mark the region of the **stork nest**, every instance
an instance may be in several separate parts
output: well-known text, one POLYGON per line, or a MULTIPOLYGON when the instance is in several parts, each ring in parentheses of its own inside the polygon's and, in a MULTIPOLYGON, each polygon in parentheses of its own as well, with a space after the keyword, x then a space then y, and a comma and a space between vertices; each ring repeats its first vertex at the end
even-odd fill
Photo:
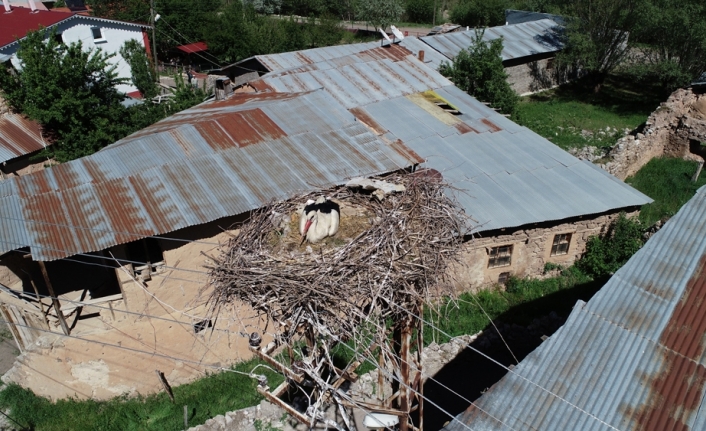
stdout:
MULTIPOLYGON (((418 306, 442 295, 453 293, 447 268, 456 259, 467 229, 468 219, 456 203, 446 192, 450 187, 437 177, 418 173, 387 176, 384 181, 405 185, 406 191, 388 195, 382 200, 366 192, 342 188, 327 191, 342 206, 364 208, 370 216, 370 224, 350 240, 298 247, 282 247, 272 236, 287 236, 286 225, 296 225, 290 216, 296 214, 305 200, 322 194, 314 193, 287 201, 274 203, 253 212, 249 220, 241 225, 239 234, 230 240, 209 268, 211 291, 210 303, 217 308, 237 300, 245 302, 280 326, 280 334, 290 340, 301 325, 325 327, 328 332, 344 340, 354 337, 357 325, 372 317, 395 321, 410 317, 405 310, 417 310, 418 306)), ((341 227, 347 222, 342 216, 341 227)))

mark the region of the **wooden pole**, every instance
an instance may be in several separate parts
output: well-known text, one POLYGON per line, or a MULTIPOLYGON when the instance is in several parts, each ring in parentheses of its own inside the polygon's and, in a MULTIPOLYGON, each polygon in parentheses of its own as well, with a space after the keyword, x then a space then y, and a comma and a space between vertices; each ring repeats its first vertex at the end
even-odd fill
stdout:
POLYGON ((154 0, 150 0, 150 11, 152 27, 152 39, 153 53, 153 57, 155 72, 155 78, 156 82, 160 82, 159 79, 159 70, 157 53, 156 44, 156 31, 155 33, 156 25, 156 19, 155 21, 156 14, 154 8, 154 0))
MULTIPOLYGON (((419 431, 423 431, 423 419, 424 389, 423 366, 422 360, 423 358, 423 349, 424 345, 423 332, 424 323, 420 320, 418 330, 418 340, 417 344, 418 362, 417 366, 419 371, 418 388, 416 388, 419 393, 418 402, 418 427, 419 431)), ((423 316, 423 302, 419 308, 419 316, 423 316)))
POLYGON ((70 335, 70 331, 62 312, 60 303, 54 291, 46 269, 45 265, 43 261, 38 262, 47 287, 48 292, 50 296, 58 318, 63 331, 66 335, 70 335))
POLYGON ((401 381, 399 391, 399 405, 400 411, 405 414, 400 418, 399 431, 409 431, 408 415, 410 408, 410 388, 412 384, 410 377, 410 363, 411 359, 410 350, 410 345, 412 330, 410 319, 406 319, 403 327, 400 332, 400 377, 401 381))

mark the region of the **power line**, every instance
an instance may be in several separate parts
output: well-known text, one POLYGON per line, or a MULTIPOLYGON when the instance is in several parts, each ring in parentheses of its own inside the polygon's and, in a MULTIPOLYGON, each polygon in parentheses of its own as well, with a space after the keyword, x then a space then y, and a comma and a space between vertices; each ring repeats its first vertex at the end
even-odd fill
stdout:
MULTIPOLYGON (((503 364, 482 352, 467 344, 466 347, 480 354, 513 374, 566 403, 581 412, 609 427, 617 431, 621 431, 620 430, 605 422, 596 416, 584 410, 567 400, 545 388, 516 373, 503 364)), ((450 338, 452 338, 452 336, 431 323, 428 322, 421 317, 402 307, 394 302, 391 303, 402 309, 412 316, 450 338)), ((209 275, 207 272, 195 270, 189 270, 184 268, 180 268, 164 266, 166 268, 191 272, 194 273, 209 275)), ((98 256, 78 253, 80 256, 103 258, 98 256)), ((142 264, 141 262, 137 262, 124 259, 121 259, 122 261, 142 264)), ((38 248, 51 249, 46 247, 40 247, 38 248)), ((59 250, 56 251, 62 251, 67 252, 67 250, 59 250)), ((113 267, 105 266, 108 268, 115 268, 113 267)), ((1 242, 10 243, 5 241, 0 241, 1 242)), ((84 263, 79 261, 75 262, 84 263)))
MULTIPOLYGON (((610 428, 617 431, 622 431, 611 425, 589 412, 574 404, 557 394, 556 394, 523 376, 519 374, 495 359, 468 344, 465 347, 477 353, 496 364, 500 366, 512 374, 527 382, 545 392, 562 401, 593 419, 610 428)), ((398 307, 417 319, 433 328, 451 339, 452 336, 434 325, 428 322, 421 317, 417 315, 396 303, 391 301, 390 303, 398 307)))
POLYGON ((151 352, 124 346, 86 338, 71 335, 61 334, 48 330, 8 321, 0 319, 0 322, 39 331, 48 333, 59 336, 97 344, 107 347, 111 347, 130 351, 136 353, 140 353, 159 357, 193 364, 218 370, 232 372, 238 374, 245 375, 252 378, 257 379, 262 376, 256 376, 248 373, 219 366, 204 363, 188 359, 177 357, 156 352, 151 352))

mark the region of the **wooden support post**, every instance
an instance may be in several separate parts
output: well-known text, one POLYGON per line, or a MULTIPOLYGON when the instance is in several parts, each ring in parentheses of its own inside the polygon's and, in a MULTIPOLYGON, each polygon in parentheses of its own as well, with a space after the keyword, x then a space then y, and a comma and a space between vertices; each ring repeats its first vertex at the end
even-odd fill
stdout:
POLYGON ((408 319, 400 331, 400 372, 399 403, 398 403, 400 411, 406 414, 400 418, 399 431, 409 431, 408 415, 407 414, 410 410, 410 388, 412 384, 410 377, 410 364, 411 360, 410 349, 410 345, 412 330, 411 323, 408 319))
MULTIPOLYGON (((418 361, 417 365, 419 372, 417 388, 416 388, 419 393, 418 400, 418 430, 423 431, 424 415, 423 417, 424 409, 423 411, 424 401, 424 387, 423 368, 422 357, 424 344, 423 333, 424 322, 419 322, 418 331, 418 341, 417 345, 418 361)), ((423 302, 419 308, 419 316, 423 316, 423 302)))
POLYGON ((45 265, 43 261, 38 262, 47 287, 48 292, 50 296, 62 329, 65 335, 70 335, 70 331, 63 314, 61 310, 61 306, 57 296, 54 291, 46 269, 45 265))
POLYGON ((696 171, 692 177, 692 182, 697 182, 701 172, 704 165, 704 161, 703 160, 698 162, 697 170, 696 171))
POLYGON ((47 317, 47 313, 45 313, 44 307, 44 303, 43 303, 38 291, 38 289, 34 281, 30 275, 30 283, 32 286, 36 296, 38 302, 39 302, 41 311, 46 324, 48 329, 49 329, 49 321, 47 317))

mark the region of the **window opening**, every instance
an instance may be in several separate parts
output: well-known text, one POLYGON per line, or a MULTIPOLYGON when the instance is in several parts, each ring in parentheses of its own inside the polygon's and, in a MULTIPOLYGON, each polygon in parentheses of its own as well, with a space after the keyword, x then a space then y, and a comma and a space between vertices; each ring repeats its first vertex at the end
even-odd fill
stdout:
POLYGON ((101 39, 103 39, 103 37, 101 29, 98 27, 92 27, 91 29, 93 36, 94 40, 101 39))
POLYGON ((502 272, 504 273, 500 273, 498 279, 498 284, 503 285, 505 285, 508 281, 510 276, 510 272, 502 272))
POLYGON ((149 281, 152 273, 157 273, 165 263, 162 251, 158 241, 154 238, 149 237, 139 240, 127 244, 127 260, 131 261, 135 272, 140 274, 144 281, 149 281))
POLYGON ((554 68, 555 63, 555 59, 554 58, 550 58, 547 60, 546 69, 547 70, 553 70, 554 68))
POLYGON ((568 254, 569 247, 571 238, 571 234, 567 233, 568 234, 558 234, 554 236, 553 242, 551 250, 551 256, 565 255, 568 254))
POLYGON ((60 44, 64 44, 63 35, 63 33, 56 33, 54 36, 54 40, 58 43, 60 44))
POLYGON ((511 245, 507 245, 505 246, 500 246, 491 248, 489 254, 489 259, 488 268, 502 267, 511 265, 511 258, 513 246, 511 245))

